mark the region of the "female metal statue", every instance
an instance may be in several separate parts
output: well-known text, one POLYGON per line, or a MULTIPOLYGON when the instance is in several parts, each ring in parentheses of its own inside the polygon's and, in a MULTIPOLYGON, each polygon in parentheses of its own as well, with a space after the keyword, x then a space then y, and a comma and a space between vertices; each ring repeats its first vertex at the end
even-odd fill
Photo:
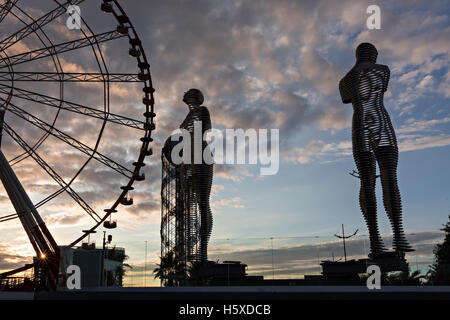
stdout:
POLYGON ((201 122, 202 126, 202 138, 205 131, 211 129, 211 121, 208 109, 202 105, 204 98, 202 92, 197 89, 190 89, 184 94, 183 101, 189 106, 189 112, 180 127, 190 132, 191 140, 191 164, 189 164, 192 174, 192 187, 200 213, 201 220, 200 225, 200 253, 202 262, 207 262, 207 248, 212 229, 212 214, 210 206, 210 195, 213 176, 213 164, 204 163, 203 154, 208 147, 206 142, 202 140, 201 157, 202 161, 198 164, 194 162, 195 143, 194 138, 194 122, 201 122))
POLYGON ((361 43, 356 50, 356 64, 340 82, 339 87, 343 103, 352 103, 354 110, 352 128, 353 155, 358 169, 361 185, 359 198, 361 210, 368 226, 372 254, 376 254, 385 250, 378 229, 375 191, 376 173, 376 162, 378 162, 383 192, 383 202, 393 229, 393 246, 396 251, 406 252, 412 250, 405 238, 402 223, 402 205, 397 180, 398 148, 395 133, 389 116, 383 104, 384 93, 387 89, 390 75, 389 67, 375 63, 378 53, 375 47, 369 43, 361 43))

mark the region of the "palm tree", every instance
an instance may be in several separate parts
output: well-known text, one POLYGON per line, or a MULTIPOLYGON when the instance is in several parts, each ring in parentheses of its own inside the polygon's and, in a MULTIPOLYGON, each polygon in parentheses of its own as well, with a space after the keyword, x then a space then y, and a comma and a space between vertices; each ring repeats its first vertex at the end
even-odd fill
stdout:
MULTIPOLYGON (((425 280, 426 276, 421 274, 419 270, 417 270, 411 273, 409 271, 393 272, 387 273, 383 273, 381 277, 381 284, 385 286, 396 286, 403 285, 401 286, 410 285, 423 285, 425 280)), ((367 282, 368 274, 360 277, 363 284, 367 282)))
POLYGON ((410 271, 405 271, 393 273, 386 275, 383 280, 382 278, 382 283, 384 282, 385 285, 419 285, 423 284, 422 279, 424 279, 426 275, 422 275, 419 270, 413 271, 415 272, 410 273, 410 271))
POLYGON ((169 251, 166 255, 161 257, 160 260, 161 261, 153 271, 155 280, 157 278, 161 279, 164 286, 170 286, 168 287, 178 286, 182 283, 185 277, 185 268, 184 263, 176 259, 175 255, 173 251, 169 251))
MULTIPOLYGON (((440 230, 445 231, 445 238, 442 244, 437 244, 433 252, 435 256, 435 261, 427 275, 429 280, 431 284, 436 285, 450 285, 450 221, 440 230)), ((450 219, 450 214, 448 218, 450 219)))
POLYGON ((206 280, 202 275, 204 268, 204 264, 200 261, 194 261, 189 264, 189 265, 187 269, 187 284, 193 286, 202 286, 206 284, 206 280))

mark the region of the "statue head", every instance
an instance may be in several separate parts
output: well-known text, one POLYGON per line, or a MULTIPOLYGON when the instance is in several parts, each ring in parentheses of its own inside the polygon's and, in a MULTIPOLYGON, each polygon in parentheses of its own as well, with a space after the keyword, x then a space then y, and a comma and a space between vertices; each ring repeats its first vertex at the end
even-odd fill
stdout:
POLYGON ((357 62, 369 62, 376 63, 378 52, 374 45, 370 43, 360 43, 356 49, 356 56, 357 62))
POLYGON ((183 102, 184 102, 189 105, 199 105, 203 104, 204 100, 204 97, 201 91, 197 89, 189 89, 186 93, 185 91, 183 98, 183 102))

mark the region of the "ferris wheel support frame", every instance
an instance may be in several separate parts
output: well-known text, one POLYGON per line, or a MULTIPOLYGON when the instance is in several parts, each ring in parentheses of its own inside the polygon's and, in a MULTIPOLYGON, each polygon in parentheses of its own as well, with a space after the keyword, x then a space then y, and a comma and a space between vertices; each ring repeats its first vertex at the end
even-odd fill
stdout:
MULTIPOLYGON (((59 271, 59 247, 29 197, 3 153, 0 146, 0 179, 16 212, 22 212, 19 216, 22 225, 39 260, 40 264, 46 273, 51 285, 52 289, 56 289, 56 285, 59 271)), ((0 138, 2 133, 3 124, 3 120, 0 124, 0 138)), ((0 113, 5 113, 2 109, 0 113)))

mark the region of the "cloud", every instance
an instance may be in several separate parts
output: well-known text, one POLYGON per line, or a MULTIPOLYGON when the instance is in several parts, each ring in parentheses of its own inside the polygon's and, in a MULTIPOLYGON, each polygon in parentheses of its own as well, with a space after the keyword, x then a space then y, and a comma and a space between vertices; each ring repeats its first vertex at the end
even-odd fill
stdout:
POLYGON ((411 151, 437 147, 444 147, 450 145, 450 135, 442 133, 440 133, 439 126, 444 126, 450 122, 450 117, 445 117, 440 119, 422 120, 409 119, 406 124, 402 125, 397 131, 399 134, 399 147, 400 151, 411 151))
POLYGON ((433 77, 431 75, 427 75, 417 84, 416 88, 419 89, 425 89, 432 86, 433 84, 433 77))
POLYGON ((211 193, 216 195, 220 193, 220 191, 224 190, 224 186, 219 184, 214 184, 212 187, 211 193))
POLYGON ((30 263, 30 258, 19 255, 9 250, 7 246, 0 244, 0 272, 2 271, 6 271, 14 269, 22 266, 26 264, 26 263, 30 263))
MULTIPOLYGON (((450 145, 450 135, 441 133, 439 126, 444 126, 450 122, 450 117, 443 117, 445 118, 426 120, 417 120, 413 118, 408 119, 405 123, 395 130, 398 136, 398 140, 399 150, 402 152, 419 150, 437 147, 444 147, 450 145)), ((312 140, 307 143, 305 147, 299 148, 298 147, 283 153, 284 160, 291 163, 307 164, 313 161, 337 161, 343 157, 349 157, 352 153, 352 142, 349 140, 339 141, 341 142, 326 143, 321 140, 312 140)))
POLYGON ((351 141, 344 141, 333 143, 326 143, 321 140, 313 140, 308 143, 305 148, 296 148, 289 152, 284 154, 284 159, 289 162, 294 163, 305 164, 309 163, 313 161, 335 161, 340 158, 350 156, 352 153, 351 149, 352 145, 351 141))
POLYGON ((410 138, 403 139, 400 145, 400 151, 410 151, 419 150, 436 147, 444 147, 450 145, 450 135, 437 135, 433 136, 425 136, 410 138))
POLYGON ((301 51, 300 59, 301 63, 301 71, 307 79, 311 80, 315 85, 316 89, 326 95, 330 95, 332 93, 336 93, 337 84, 344 71, 333 65, 329 63, 316 52, 312 48, 304 46, 301 51))
POLYGON ((231 181, 238 182, 250 177, 251 177, 255 176, 247 169, 245 165, 236 165, 238 166, 223 164, 216 164, 214 167, 214 177, 216 177, 231 181))
POLYGON ((396 130, 398 133, 405 134, 417 132, 430 131, 432 131, 432 128, 436 126, 441 124, 445 124, 450 122, 450 117, 444 117, 446 118, 427 120, 418 120, 412 119, 408 120, 406 124, 402 125, 399 129, 396 130))
POLYGON ((331 130, 332 131, 338 131, 342 129, 350 127, 350 117, 348 117, 348 113, 343 107, 339 107, 333 106, 324 111, 318 116, 316 121, 320 130, 327 131, 331 130))
POLYGON ((57 214, 53 214, 55 215, 50 215, 45 217, 45 222, 47 225, 56 226, 72 226, 72 227, 80 222, 80 221, 83 217, 83 215, 77 215, 57 214))
POLYGON ((211 206, 215 209, 224 208, 236 208, 234 209, 244 208, 244 205, 241 204, 242 201, 240 197, 235 197, 231 198, 228 198, 222 199, 218 201, 214 201, 211 206))
POLYGON ((144 201, 139 203, 135 206, 132 208, 131 212, 136 215, 148 215, 153 213, 154 214, 159 214, 161 206, 160 201, 156 200, 151 200, 147 201, 144 201))

